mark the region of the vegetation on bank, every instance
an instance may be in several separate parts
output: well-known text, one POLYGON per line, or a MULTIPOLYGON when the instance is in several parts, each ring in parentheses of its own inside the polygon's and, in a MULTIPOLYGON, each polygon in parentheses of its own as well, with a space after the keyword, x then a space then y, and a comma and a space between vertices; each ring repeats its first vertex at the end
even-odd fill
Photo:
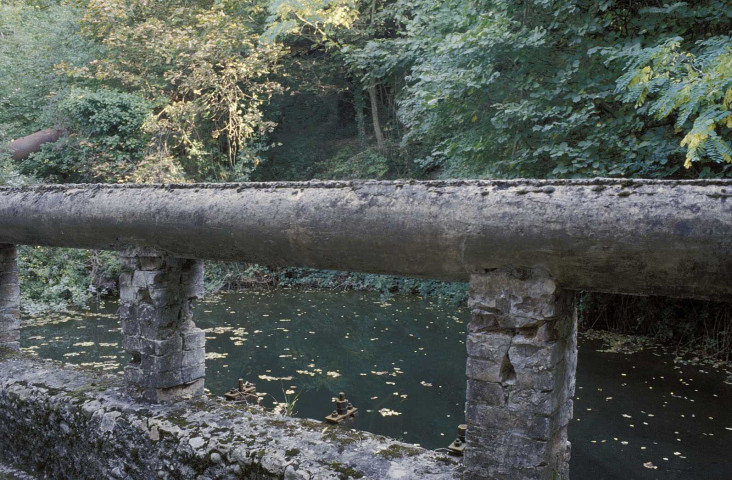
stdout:
MULTIPOLYGON (((666 3, 660 0, 234 0, 7 0, 0 2, 0 145, 43 128, 63 127, 66 135, 19 162, 0 148, 0 185, 45 182, 168 182, 380 178, 531 178, 618 177, 691 178, 732 177, 732 13, 724 0, 666 3)), ((701 350, 728 359, 730 354, 730 307, 698 302, 586 295, 581 306, 588 323, 613 329, 651 334, 669 340, 704 338, 701 350)), ((31 311, 79 307, 113 289, 119 266, 114 254, 22 247, 23 304, 31 311)), ((331 288, 373 289, 387 295, 397 292, 444 295, 456 301, 466 298, 464 287, 406 279, 294 269, 272 270, 256 266, 211 264, 208 276, 213 289, 249 285, 304 285, 331 288)))

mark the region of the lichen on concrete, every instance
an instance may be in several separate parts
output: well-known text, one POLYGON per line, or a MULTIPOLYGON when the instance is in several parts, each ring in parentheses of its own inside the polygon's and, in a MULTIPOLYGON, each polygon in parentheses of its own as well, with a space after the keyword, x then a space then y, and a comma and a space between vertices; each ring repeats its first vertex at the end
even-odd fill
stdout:
POLYGON ((223 184, 151 185, 50 185, 0 189, 0 243, 120 250, 136 247, 156 248, 174 257, 241 261, 278 266, 296 266, 464 281, 474 274, 506 265, 546 267, 565 289, 726 300, 732 295, 729 278, 732 273, 732 202, 732 180, 674 180, 582 179, 574 180, 516 180, 273 182, 223 184))

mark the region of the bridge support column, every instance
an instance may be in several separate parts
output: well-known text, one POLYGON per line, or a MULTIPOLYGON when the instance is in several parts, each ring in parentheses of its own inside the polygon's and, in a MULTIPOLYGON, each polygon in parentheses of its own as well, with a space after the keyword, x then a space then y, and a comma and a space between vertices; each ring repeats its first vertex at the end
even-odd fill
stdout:
POLYGON ((559 292, 553 278, 539 269, 512 270, 500 269, 484 274, 471 275, 469 306, 472 310, 472 319, 468 327, 467 350, 467 399, 466 403, 467 443, 465 454, 465 479, 523 479, 550 480, 567 479, 570 451, 566 428, 572 416, 576 361, 576 316, 570 292, 559 292))
POLYGON ((19 325, 19 301, 20 293, 19 288, 16 246, 11 244, 0 244, 0 347, 8 348, 19 351, 19 338, 20 334, 19 325))
POLYGON ((191 301, 201 296, 203 283, 203 266, 201 261, 162 256, 129 254, 123 258, 128 270, 120 276, 121 316, 124 349, 132 355, 132 360, 125 368, 125 376, 129 385, 146 399, 153 402, 165 402, 194 397, 203 393, 205 366, 205 333, 194 325, 191 309, 191 301))

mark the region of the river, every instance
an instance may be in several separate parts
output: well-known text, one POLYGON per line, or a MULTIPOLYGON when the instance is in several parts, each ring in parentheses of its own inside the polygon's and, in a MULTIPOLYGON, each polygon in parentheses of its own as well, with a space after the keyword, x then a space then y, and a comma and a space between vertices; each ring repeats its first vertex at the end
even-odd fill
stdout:
MULTIPOLYGON (((432 448, 444 448, 454 439, 458 424, 462 423, 465 393, 465 335, 469 311, 435 300, 404 296, 387 298, 371 293, 287 290, 224 293, 198 303, 195 308, 196 324, 207 332, 207 390, 221 396, 241 378, 255 382, 266 406, 289 403, 298 417, 321 419, 333 410, 332 399, 342 390, 360 412, 351 426, 432 448)), ((728 373, 698 363, 682 364, 659 349, 646 347, 631 354, 608 349, 605 341, 580 337, 574 418, 569 431, 572 448, 571 472, 573 479, 732 479, 732 385, 725 383, 728 373)), ((120 373, 127 356, 121 349, 121 336, 113 302, 76 315, 56 315, 24 321, 21 344, 25 352, 120 373)))

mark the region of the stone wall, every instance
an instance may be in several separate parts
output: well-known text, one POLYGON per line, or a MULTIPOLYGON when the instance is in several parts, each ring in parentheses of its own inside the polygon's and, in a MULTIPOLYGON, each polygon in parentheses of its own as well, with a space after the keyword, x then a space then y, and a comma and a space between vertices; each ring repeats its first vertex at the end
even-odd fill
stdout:
POLYGON ((0 244, 0 347, 5 347, 15 350, 19 350, 19 299, 20 295, 18 278, 17 255, 17 250, 14 245, 0 244))
POLYGON ((472 310, 472 319, 468 326, 467 353, 467 398, 466 402, 467 446, 465 453, 466 479, 492 479, 556 480, 568 478, 570 447, 567 437, 567 429, 572 413, 577 356, 576 335, 576 318, 570 293, 559 291, 553 279, 541 269, 501 269, 471 277, 469 306, 472 310))
POLYGON ((449 457, 368 433, 327 425, 318 421, 296 419, 253 411, 216 399, 202 398, 197 401, 156 405, 136 401, 127 395, 121 379, 77 368, 60 366, 57 362, 25 358, 6 349, 0 353, 0 462, 15 465, 55 479, 94 480, 103 479, 278 479, 295 480, 396 479, 443 480, 460 478, 459 464, 449 457))

